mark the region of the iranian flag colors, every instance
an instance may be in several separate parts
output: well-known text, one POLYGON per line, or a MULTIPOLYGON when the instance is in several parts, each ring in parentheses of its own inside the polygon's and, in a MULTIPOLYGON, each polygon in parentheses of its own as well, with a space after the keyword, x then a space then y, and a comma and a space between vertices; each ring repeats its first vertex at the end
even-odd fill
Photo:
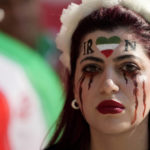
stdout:
POLYGON ((52 125, 58 116, 62 108, 63 103, 62 90, 61 85, 59 79, 53 70, 45 63, 41 57, 25 45, 21 44, 2 33, 0 33, 0 136, 0 150, 39 150, 45 137, 48 130, 52 125))
POLYGON ((96 45, 98 49, 99 49, 101 53, 107 57, 111 56, 111 55, 113 52, 119 45, 121 41, 121 39, 120 38, 116 36, 113 36, 109 38, 103 37, 98 37, 96 41, 96 45))

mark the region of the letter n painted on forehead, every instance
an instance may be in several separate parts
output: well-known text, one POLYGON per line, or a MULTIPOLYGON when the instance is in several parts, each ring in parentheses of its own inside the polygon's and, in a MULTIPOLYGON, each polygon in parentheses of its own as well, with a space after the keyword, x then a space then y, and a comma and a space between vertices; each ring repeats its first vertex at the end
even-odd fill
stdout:
POLYGON ((129 49, 129 47, 133 50, 137 49, 136 48, 136 42, 134 41, 125 40, 125 51, 128 51, 129 49))
POLYGON ((100 52, 106 57, 107 57, 111 56, 114 50, 118 47, 121 42, 121 39, 117 36, 113 36, 109 38, 103 37, 98 37, 96 41, 96 45, 100 52))
POLYGON ((90 39, 86 42, 84 42, 84 51, 83 55, 87 55, 95 52, 93 51, 95 50, 92 50, 93 41, 90 39))

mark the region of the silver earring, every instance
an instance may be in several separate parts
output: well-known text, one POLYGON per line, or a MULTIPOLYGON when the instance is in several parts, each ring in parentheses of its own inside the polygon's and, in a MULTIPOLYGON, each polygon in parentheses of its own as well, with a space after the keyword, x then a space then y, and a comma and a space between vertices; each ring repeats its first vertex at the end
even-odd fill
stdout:
POLYGON ((71 103, 72 108, 76 110, 79 109, 79 105, 76 100, 75 98, 71 103))

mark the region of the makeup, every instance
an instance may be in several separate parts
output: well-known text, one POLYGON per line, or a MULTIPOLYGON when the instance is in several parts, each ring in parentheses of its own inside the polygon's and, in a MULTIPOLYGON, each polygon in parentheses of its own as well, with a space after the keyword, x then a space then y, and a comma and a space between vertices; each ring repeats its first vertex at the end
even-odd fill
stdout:
POLYGON ((92 51, 92 47, 93 43, 92 39, 90 39, 86 42, 84 42, 84 51, 83 55, 87 55, 95 52, 94 51, 93 49, 92 51))
POLYGON ((102 114, 116 114, 120 113, 125 109, 124 105, 116 101, 112 100, 106 100, 102 101, 97 107, 97 110, 102 114))
POLYGON ((103 37, 98 37, 96 41, 96 45, 99 51, 106 57, 107 57, 111 56, 114 50, 118 47, 121 42, 121 39, 117 36, 113 36, 109 38, 103 37))
POLYGON ((79 96, 81 104, 81 108, 82 106, 81 110, 83 113, 83 107, 82 94, 82 85, 85 79, 85 75, 84 72, 79 80, 80 84, 79 82, 79 96))
POLYGON ((125 51, 128 51, 129 49, 129 47, 133 50, 137 49, 136 48, 136 42, 134 41, 125 40, 125 51))
POLYGON ((123 76, 126 82, 126 84, 128 84, 128 80, 125 72, 123 72, 123 76))
POLYGON ((88 89, 89 90, 93 81, 93 79, 94 75, 91 75, 89 80, 88 89))
POLYGON ((135 87, 133 91, 133 93, 135 97, 135 106, 134 117, 131 123, 132 124, 136 121, 137 117, 137 113, 138 103, 138 84, 136 80, 135 79, 134 77, 133 82, 135 87))
POLYGON ((144 107, 143 116, 144 118, 146 107, 146 95, 145 86, 145 82, 143 80, 143 103, 144 107))

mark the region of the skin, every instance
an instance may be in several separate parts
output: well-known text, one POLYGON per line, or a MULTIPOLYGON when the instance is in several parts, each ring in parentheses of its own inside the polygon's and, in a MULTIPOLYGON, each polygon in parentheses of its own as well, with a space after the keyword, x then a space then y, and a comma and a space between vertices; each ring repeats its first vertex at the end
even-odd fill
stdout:
POLYGON ((88 123, 90 127, 91 139, 91 150, 99 150, 101 147, 101 150, 114 150, 119 149, 123 150, 127 149, 138 150, 146 150, 148 145, 147 143, 148 135, 148 128, 147 130, 148 122, 148 115, 150 108, 150 101, 148 101, 150 98, 149 88, 150 82, 150 71, 149 69, 150 65, 150 61, 147 55, 142 43, 136 38, 132 32, 127 32, 127 29, 123 28, 119 28, 111 32, 97 31, 87 34, 83 39, 81 43, 79 59, 78 57, 77 61, 77 65, 76 69, 74 85, 75 85, 74 90, 75 97, 79 104, 82 113, 88 123), (101 36, 108 38, 114 36, 120 37, 121 41, 120 45, 114 50, 111 56, 105 57, 97 48, 95 43, 96 39, 101 36), (121 113, 113 114, 103 114, 99 112, 96 108, 99 104, 108 99, 112 99, 124 105, 125 109, 121 113), (92 39, 93 43, 91 48, 95 52, 85 55, 84 54, 84 42, 90 40, 88 39, 92 39), (125 39, 134 44, 134 48, 130 44, 126 44, 125 39), (141 144, 141 140, 143 141, 141 144))

